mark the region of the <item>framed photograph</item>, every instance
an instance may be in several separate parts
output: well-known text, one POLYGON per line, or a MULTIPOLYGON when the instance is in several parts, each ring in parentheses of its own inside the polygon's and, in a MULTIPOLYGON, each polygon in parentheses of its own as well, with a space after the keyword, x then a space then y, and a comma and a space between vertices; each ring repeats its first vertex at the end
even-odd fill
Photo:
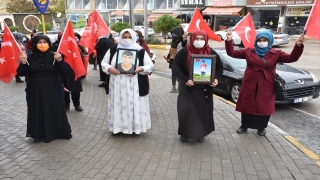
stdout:
POLYGON ((195 84, 199 84, 208 85, 212 84, 215 78, 216 68, 216 55, 211 55, 195 54, 191 54, 190 57, 190 63, 189 78, 194 81, 192 82, 195 84))
POLYGON ((115 68, 122 74, 135 74, 136 67, 137 61, 137 55, 138 51, 133 49, 126 49, 118 48, 117 51, 116 63, 115 68))

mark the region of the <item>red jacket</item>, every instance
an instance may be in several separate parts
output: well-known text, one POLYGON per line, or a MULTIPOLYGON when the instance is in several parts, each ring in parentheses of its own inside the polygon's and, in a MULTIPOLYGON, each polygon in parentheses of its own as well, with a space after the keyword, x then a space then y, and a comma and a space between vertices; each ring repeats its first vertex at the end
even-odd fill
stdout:
MULTIPOLYGON (((275 102, 274 83, 274 79, 263 60, 260 60, 260 58, 255 52, 254 48, 248 48, 241 50, 234 50, 233 46, 232 41, 225 41, 225 45, 226 49, 228 55, 234 58, 246 59, 247 63, 247 67, 245 71, 236 107, 236 111, 249 114, 264 116, 273 114, 275 111, 275 102)), ((288 63, 297 61, 300 57, 303 51, 303 45, 299 46, 295 45, 290 55, 280 50, 272 48, 265 54, 264 58, 273 72, 274 76, 276 74, 275 69, 278 62, 288 63)))

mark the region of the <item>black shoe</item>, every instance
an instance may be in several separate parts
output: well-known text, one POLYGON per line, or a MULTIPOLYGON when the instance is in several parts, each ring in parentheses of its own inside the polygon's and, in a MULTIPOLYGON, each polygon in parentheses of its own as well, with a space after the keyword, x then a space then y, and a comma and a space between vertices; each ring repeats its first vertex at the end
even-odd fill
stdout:
POLYGON ((97 85, 100 87, 105 87, 105 82, 101 83, 103 84, 97 85))
POLYGON ((258 129, 258 135, 263 136, 265 136, 266 132, 266 130, 264 129, 258 129))
POLYGON ((200 143, 203 143, 205 140, 204 136, 203 138, 198 139, 196 140, 200 143))
POLYGON ((79 104, 79 106, 75 106, 75 110, 80 112, 84 110, 83 109, 79 104))
POLYGON ((16 83, 23 83, 25 82, 20 79, 18 79, 17 78, 16 83))
POLYGON ((247 128, 245 128, 242 126, 240 126, 237 130, 236 132, 239 134, 242 134, 246 132, 247 130, 247 128))
POLYGON ((181 141, 183 142, 187 142, 188 140, 188 138, 181 135, 180 138, 181 141))
POLYGON ((69 111, 70 109, 69 105, 68 107, 67 105, 65 108, 65 111, 69 111))
POLYGON ((139 135, 133 132, 131 135, 133 137, 135 137, 139 135))

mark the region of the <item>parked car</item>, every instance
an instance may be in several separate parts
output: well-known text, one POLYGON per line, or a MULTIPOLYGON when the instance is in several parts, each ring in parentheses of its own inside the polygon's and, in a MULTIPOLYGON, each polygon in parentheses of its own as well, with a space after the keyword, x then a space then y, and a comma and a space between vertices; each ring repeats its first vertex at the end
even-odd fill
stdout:
MULTIPOLYGON (((139 30, 142 34, 144 37, 144 26, 134 26, 134 30, 139 30)), ((154 30, 152 28, 148 28, 148 36, 153 35, 154 35, 154 30)))
POLYGON ((272 29, 260 29, 256 30, 256 32, 257 34, 262 31, 264 30, 268 30, 272 33, 274 37, 274 41, 273 46, 284 45, 284 44, 288 44, 290 39, 288 34, 283 33, 271 30, 272 29))
MULTIPOLYGON (((276 94, 275 104, 281 104, 298 103, 312 100, 319 97, 320 83, 317 77, 313 74, 307 71, 296 68, 283 63, 278 63, 276 68, 276 72, 285 80, 285 85, 286 91, 282 93, 276 94)), ((216 49, 216 51, 220 57, 223 64, 223 74, 219 81, 219 84, 214 89, 214 93, 224 94, 230 96, 231 100, 235 103, 237 102, 245 69, 247 65, 245 59, 239 59, 233 58, 227 55, 226 50, 222 49, 216 49)))
MULTIPOLYGON (((241 43, 241 39, 239 35, 232 29, 234 28, 231 28, 232 30, 233 39, 232 40, 234 45, 239 45, 241 43)), ((218 31, 215 32, 216 35, 221 38, 222 41, 226 39, 227 30, 228 31, 230 30, 228 29, 226 30, 218 31)))

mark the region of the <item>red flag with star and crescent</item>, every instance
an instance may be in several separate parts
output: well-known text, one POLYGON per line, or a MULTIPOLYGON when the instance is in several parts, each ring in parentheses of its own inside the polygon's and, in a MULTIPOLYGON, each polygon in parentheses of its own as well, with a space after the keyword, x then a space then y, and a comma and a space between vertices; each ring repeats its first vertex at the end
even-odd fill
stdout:
POLYGON ((0 81, 2 81, 8 84, 10 83, 17 73, 16 72, 18 65, 19 56, 21 51, 18 45, 10 31, 6 24, 5 24, 2 40, 2 42, 0 54, 0 81))
POLYGON ((197 30, 202 30, 206 32, 209 38, 216 41, 221 42, 221 38, 218 37, 207 24, 204 20, 201 14, 199 8, 198 10, 197 6, 194 12, 193 16, 189 24, 189 28, 188 28, 187 32, 191 32, 191 33, 197 30))
POLYGON ((79 42, 79 45, 88 48, 88 54, 91 54, 95 49, 96 42, 99 38, 103 36, 111 33, 110 29, 108 27, 98 12, 99 11, 94 10, 88 17, 88 22, 86 27, 79 42))
POLYGON ((245 48, 254 48, 254 44, 256 36, 256 33, 254 23, 252 19, 252 17, 250 13, 248 13, 243 19, 236 24, 233 30, 239 35, 242 41, 245 48))
POLYGON ((76 80, 80 77, 86 74, 86 73, 82 60, 78 44, 77 44, 76 40, 72 26, 72 24, 70 20, 69 19, 63 34, 57 51, 64 55, 64 61, 69 64, 70 68, 71 67, 75 74, 75 80, 76 80))

